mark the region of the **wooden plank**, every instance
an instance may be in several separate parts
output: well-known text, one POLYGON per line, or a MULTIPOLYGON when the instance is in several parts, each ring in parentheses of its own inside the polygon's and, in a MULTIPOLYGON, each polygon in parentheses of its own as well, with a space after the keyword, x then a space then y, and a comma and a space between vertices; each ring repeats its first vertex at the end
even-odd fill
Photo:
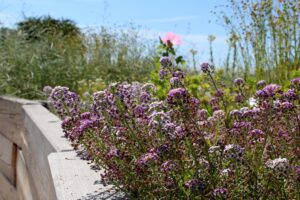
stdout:
POLYGON ((4 175, 0 172, 0 193, 3 200, 15 200, 19 199, 17 197, 17 193, 15 187, 6 179, 4 175))
POLYGON ((0 130, 1 134, 14 143, 18 144, 18 146, 22 146, 22 143, 20 135, 23 130, 23 120, 20 114, 15 113, 8 111, 8 113, 4 112, 3 113, 0 109, 0 130))
POLYGON ((14 169, 12 165, 8 165, 8 164, 0 160, 0 172, 13 184, 14 184, 15 176, 15 174, 14 169))
POLYGON ((17 176, 16 181, 16 185, 18 197, 20 200, 24 199, 25 200, 33 200, 33 196, 32 193, 30 180, 25 162, 25 160, 23 154, 21 150, 18 150, 17 156, 16 169, 17 176))
POLYGON ((91 166, 87 164, 87 161, 83 160, 76 156, 76 154, 73 150, 68 152, 63 152, 53 153, 48 156, 52 176, 57 198, 59 200, 82 199, 114 199, 123 197, 120 193, 116 193, 111 186, 104 186, 100 181, 100 173, 104 171, 97 172, 91 169, 91 166))
POLYGON ((12 161, 13 149, 13 143, 0 134, 0 160, 1 160, 7 164, 9 164, 10 165, 12 161))
POLYGON ((23 154, 25 159, 28 172, 33 184, 33 195, 34 199, 50 200, 55 199, 55 192, 51 177, 51 175, 48 160, 48 155, 53 152, 61 151, 65 151, 72 150, 72 148, 68 142, 63 136, 64 135, 61 128, 61 122, 56 116, 51 113, 46 109, 40 105, 23 105, 24 115, 24 125, 25 129, 24 134, 24 144, 22 148, 23 154))
POLYGON ((9 179, 9 181, 13 184, 15 184, 15 171, 16 155, 16 151, 17 147, 10 141, 6 138, 0 134, 0 171, 5 177, 9 179))
POLYGON ((23 111, 22 106, 25 105, 33 105, 38 104, 38 102, 9 96, 0 96, 0 132, 10 140, 14 143, 15 143, 20 147, 22 147, 22 137, 20 137, 20 133, 22 133, 23 129, 23 111))

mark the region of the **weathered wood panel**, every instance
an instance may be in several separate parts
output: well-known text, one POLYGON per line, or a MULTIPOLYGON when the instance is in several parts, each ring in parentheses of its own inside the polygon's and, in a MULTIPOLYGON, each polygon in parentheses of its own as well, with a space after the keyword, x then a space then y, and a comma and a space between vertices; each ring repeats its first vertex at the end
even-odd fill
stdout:
POLYGON ((16 156, 16 147, 12 142, 2 135, 0 133, 0 171, 13 185, 15 182, 15 174, 16 156))
POLYGON ((24 160, 23 154, 21 150, 18 150, 17 156, 16 173, 17 175, 16 186, 18 197, 21 200, 33 200, 30 178, 28 174, 27 168, 25 162, 25 158, 24 160))
POLYGON ((0 134, 0 160, 1 160, 7 164, 11 165, 12 161, 13 151, 13 143, 10 141, 5 137, 0 134))
POLYGON ((23 124, 22 105, 28 105, 37 104, 37 102, 17 98, 8 96, 1 96, 0 99, 0 132, 11 141, 21 147, 22 145, 22 136, 20 136, 23 130, 23 124))
POLYGON ((58 118, 43 107, 39 103, 15 98, 0 96, 0 194, 0 200, 33 200, 96 199, 107 199, 119 197, 111 190, 111 186, 104 187, 99 181, 99 173, 91 170, 89 165, 84 161, 76 157, 72 148, 64 137, 61 127, 61 122, 58 118))
POLYGON ((0 198, 2 198, 4 200, 16 200, 18 199, 17 196, 16 190, 14 186, 10 183, 11 182, 7 180, 4 175, 0 172, 0 194, 1 194, 0 198))
POLYGON ((50 153, 60 151, 67 151, 73 149, 63 137, 62 131, 60 127, 60 120, 54 115, 40 105, 23 105, 24 113, 24 127, 25 125, 24 137, 26 142, 24 144, 22 149, 28 170, 29 176, 33 179, 34 188, 36 188, 37 195, 37 199, 49 200, 56 199, 55 192, 50 171, 48 160, 47 158, 50 153))

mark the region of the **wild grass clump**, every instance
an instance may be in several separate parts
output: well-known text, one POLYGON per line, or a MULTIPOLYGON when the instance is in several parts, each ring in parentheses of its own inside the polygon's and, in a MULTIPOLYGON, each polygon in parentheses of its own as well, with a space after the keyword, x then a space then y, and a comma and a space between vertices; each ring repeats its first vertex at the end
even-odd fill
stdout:
POLYGON ((134 28, 129 28, 123 31, 116 28, 107 28, 103 27, 98 31, 83 33, 71 20, 56 20, 49 17, 44 17, 40 18, 30 18, 18 24, 16 29, 1 28, 0 33, 0 94, 12 94, 20 97, 32 99, 40 99, 44 98, 42 91, 43 87, 49 85, 51 86, 62 85, 68 86, 71 90, 78 92, 84 90, 79 87, 86 85, 88 86, 101 79, 104 84, 122 80, 133 81, 148 81, 150 78, 150 72, 154 67, 154 48, 151 41, 143 40, 138 30, 134 28))
POLYGON ((295 76, 295 72, 299 77, 300 57, 300 10, 299 1, 295 0, 257 0, 253 1, 247 0, 229 0, 227 5, 222 7, 220 12, 216 11, 229 35, 229 47, 227 59, 225 63, 225 67, 229 73, 234 77, 242 74, 245 80, 254 73, 257 80, 262 79, 269 81, 274 81, 278 83, 283 84, 291 78, 295 76))

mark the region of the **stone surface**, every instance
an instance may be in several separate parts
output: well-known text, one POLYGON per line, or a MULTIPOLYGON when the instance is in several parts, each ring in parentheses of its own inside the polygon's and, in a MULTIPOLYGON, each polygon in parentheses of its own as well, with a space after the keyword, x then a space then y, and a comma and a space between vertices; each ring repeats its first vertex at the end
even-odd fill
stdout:
POLYGON ((83 200, 118 199, 122 199, 123 196, 121 194, 114 191, 112 186, 104 186, 100 181, 100 175, 101 171, 96 172, 96 171, 91 169, 91 165, 88 164, 87 161, 83 160, 76 156, 76 151, 71 151, 69 152, 63 152, 53 153, 48 156, 54 185, 57 197, 58 200, 83 200))

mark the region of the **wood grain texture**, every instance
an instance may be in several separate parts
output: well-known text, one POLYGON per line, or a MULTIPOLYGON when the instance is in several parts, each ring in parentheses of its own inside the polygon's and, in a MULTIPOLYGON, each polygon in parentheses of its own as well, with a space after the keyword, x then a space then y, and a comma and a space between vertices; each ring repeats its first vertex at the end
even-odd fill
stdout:
POLYGON ((26 100, 8 96, 0 96, 0 132, 7 138, 14 143, 15 143, 20 147, 22 147, 22 136, 19 134, 22 134, 23 130, 23 110, 22 106, 25 105, 33 105, 38 103, 38 102, 26 100))
POLYGON ((12 143, 12 142, 2 135, 0 133, 0 172, 13 184, 15 184, 16 158, 16 149, 17 149, 16 145, 12 143))
POLYGON ((9 180, 7 180, 5 176, 0 172, 0 192, 1 196, 0 197, 4 200, 15 200, 19 199, 17 197, 16 188, 11 184, 9 180))
POLYGON ((17 156, 16 169, 17 175, 16 186, 18 197, 20 200, 24 199, 25 200, 33 200, 33 198, 31 186, 30 177, 29 177, 23 154, 21 150, 18 150, 17 156))
MULTIPOLYGON (((60 126, 61 121, 55 116, 43 107, 40 105, 23 105, 24 115, 24 129, 25 127, 24 135, 25 141, 22 149, 29 175, 32 180, 34 191, 36 191, 37 199, 50 200, 55 199, 55 193, 51 176, 48 160, 48 155, 53 152, 62 151, 67 151, 72 149, 72 148, 67 141, 63 136, 62 130, 60 126)), ((35 199, 35 195, 33 194, 33 195, 35 199)))

